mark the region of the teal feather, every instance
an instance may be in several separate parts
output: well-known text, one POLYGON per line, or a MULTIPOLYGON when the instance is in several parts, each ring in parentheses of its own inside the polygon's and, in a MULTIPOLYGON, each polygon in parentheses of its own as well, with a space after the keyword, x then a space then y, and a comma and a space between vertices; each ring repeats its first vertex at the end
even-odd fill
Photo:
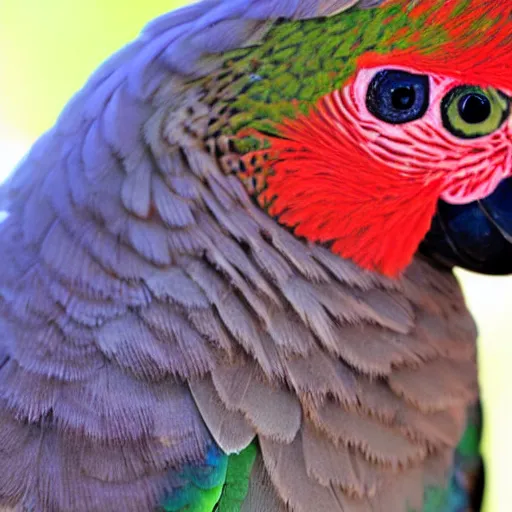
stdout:
POLYGON ((183 486, 174 489, 163 497, 160 509, 165 512, 209 512, 213 509, 219 498, 225 481, 228 464, 228 456, 221 451, 216 445, 212 445, 208 451, 203 465, 189 466, 185 466, 178 474, 173 469, 172 478, 177 478, 183 480, 183 486))

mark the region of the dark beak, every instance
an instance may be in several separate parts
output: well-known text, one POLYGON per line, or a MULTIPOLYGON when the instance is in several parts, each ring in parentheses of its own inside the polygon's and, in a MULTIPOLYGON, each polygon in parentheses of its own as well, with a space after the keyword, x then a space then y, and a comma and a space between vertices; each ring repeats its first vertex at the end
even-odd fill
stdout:
POLYGON ((493 193, 486 198, 464 205, 452 205, 440 200, 437 209, 431 228, 420 246, 420 252, 442 265, 449 267, 458 266, 484 274, 502 275, 512 273, 512 177, 503 181, 493 193))

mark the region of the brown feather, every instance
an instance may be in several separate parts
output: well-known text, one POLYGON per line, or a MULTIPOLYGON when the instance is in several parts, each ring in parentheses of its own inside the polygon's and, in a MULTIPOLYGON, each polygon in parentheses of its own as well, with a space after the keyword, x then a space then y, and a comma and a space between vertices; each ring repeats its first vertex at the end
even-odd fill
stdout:
POLYGON ((263 374, 255 365, 228 366, 218 366, 212 373, 213 382, 221 399, 228 409, 241 411, 254 427, 258 435, 262 435, 285 443, 293 441, 300 427, 301 421, 301 409, 299 401, 292 393, 282 387, 270 386, 263 374))
POLYGON ((383 424, 375 420, 353 412, 342 410, 335 402, 327 402, 312 412, 312 419, 316 426, 326 434, 335 443, 341 442, 347 446, 353 446, 360 450, 371 461, 395 467, 406 467, 413 463, 418 463, 426 457, 427 453, 425 445, 414 443, 398 430, 383 424))
POLYGON ((475 400, 478 392, 478 385, 476 379, 476 362, 472 361, 457 362, 444 359, 439 359, 428 363, 419 368, 405 368, 397 370, 389 378, 390 387, 398 394, 417 407, 423 412, 427 413, 447 409, 455 406, 460 407, 475 400))
POLYGON ((347 405, 357 405, 356 384, 356 378, 350 368, 341 361, 331 357, 317 348, 306 357, 290 357, 285 360, 286 372, 288 378, 296 392, 300 395, 305 396, 314 401, 316 399, 321 400, 330 393, 341 403, 347 405))
POLYGON ((345 510, 340 504, 333 489, 329 487, 322 486, 308 477, 302 450, 300 435, 290 444, 280 444, 260 436, 260 444, 266 467, 271 479, 283 501, 289 505, 294 511, 301 512, 340 512, 345 510))
POLYGON ((307 471, 309 477, 318 481, 322 486, 327 487, 331 485, 339 486, 351 496, 355 495, 359 497, 374 495, 377 487, 378 471, 376 467, 364 459, 362 455, 355 450, 347 447, 340 443, 335 444, 315 428, 310 422, 306 421, 302 434, 302 439, 304 458, 307 471))
POLYGON ((254 429, 250 425, 245 418, 242 413, 238 412, 229 411, 222 403, 217 393, 211 379, 206 379, 189 382, 190 388, 195 401, 200 412, 208 426, 208 428, 216 442, 225 453, 238 453, 250 443, 255 435, 254 429))
POLYGON ((285 504, 279 498, 267 472, 263 463, 261 454, 258 454, 254 463, 249 482, 249 486, 247 495, 241 507, 240 512, 286 512, 285 504))

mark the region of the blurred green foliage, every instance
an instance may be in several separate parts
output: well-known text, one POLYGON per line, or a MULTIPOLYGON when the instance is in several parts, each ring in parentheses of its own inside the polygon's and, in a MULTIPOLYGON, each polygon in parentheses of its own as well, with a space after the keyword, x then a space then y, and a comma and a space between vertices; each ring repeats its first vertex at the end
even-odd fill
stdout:
POLYGON ((183 0, 0 0, 0 119, 10 125, 17 132, 34 137, 52 125, 56 117, 69 97, 79 89, 98 64, 125 43, 135 37, 146 22, 159 15, 189 2, 183 0))

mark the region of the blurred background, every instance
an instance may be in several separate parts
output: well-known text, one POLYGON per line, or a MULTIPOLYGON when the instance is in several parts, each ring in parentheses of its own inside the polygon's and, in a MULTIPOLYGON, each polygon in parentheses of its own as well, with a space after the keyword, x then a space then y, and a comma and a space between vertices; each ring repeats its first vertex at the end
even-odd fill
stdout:
MULTIPOLYGON (((67 100, 82 84, 99 63, 121 46, 135 37, 146 22, 158 15, 189 2, 181 0, 0 0, 0 182, 8 174, 38 136, 52 125, 67 100)), ((512 278, 490 278, 459 271, 470 307, 476 317, 480 332, 480 373, 485 412, 485 432, 484 449, 488 468, 485 512, 505 512, 512 509, 512 483, 509 474, 509 463, 512 459, 512 278)))

